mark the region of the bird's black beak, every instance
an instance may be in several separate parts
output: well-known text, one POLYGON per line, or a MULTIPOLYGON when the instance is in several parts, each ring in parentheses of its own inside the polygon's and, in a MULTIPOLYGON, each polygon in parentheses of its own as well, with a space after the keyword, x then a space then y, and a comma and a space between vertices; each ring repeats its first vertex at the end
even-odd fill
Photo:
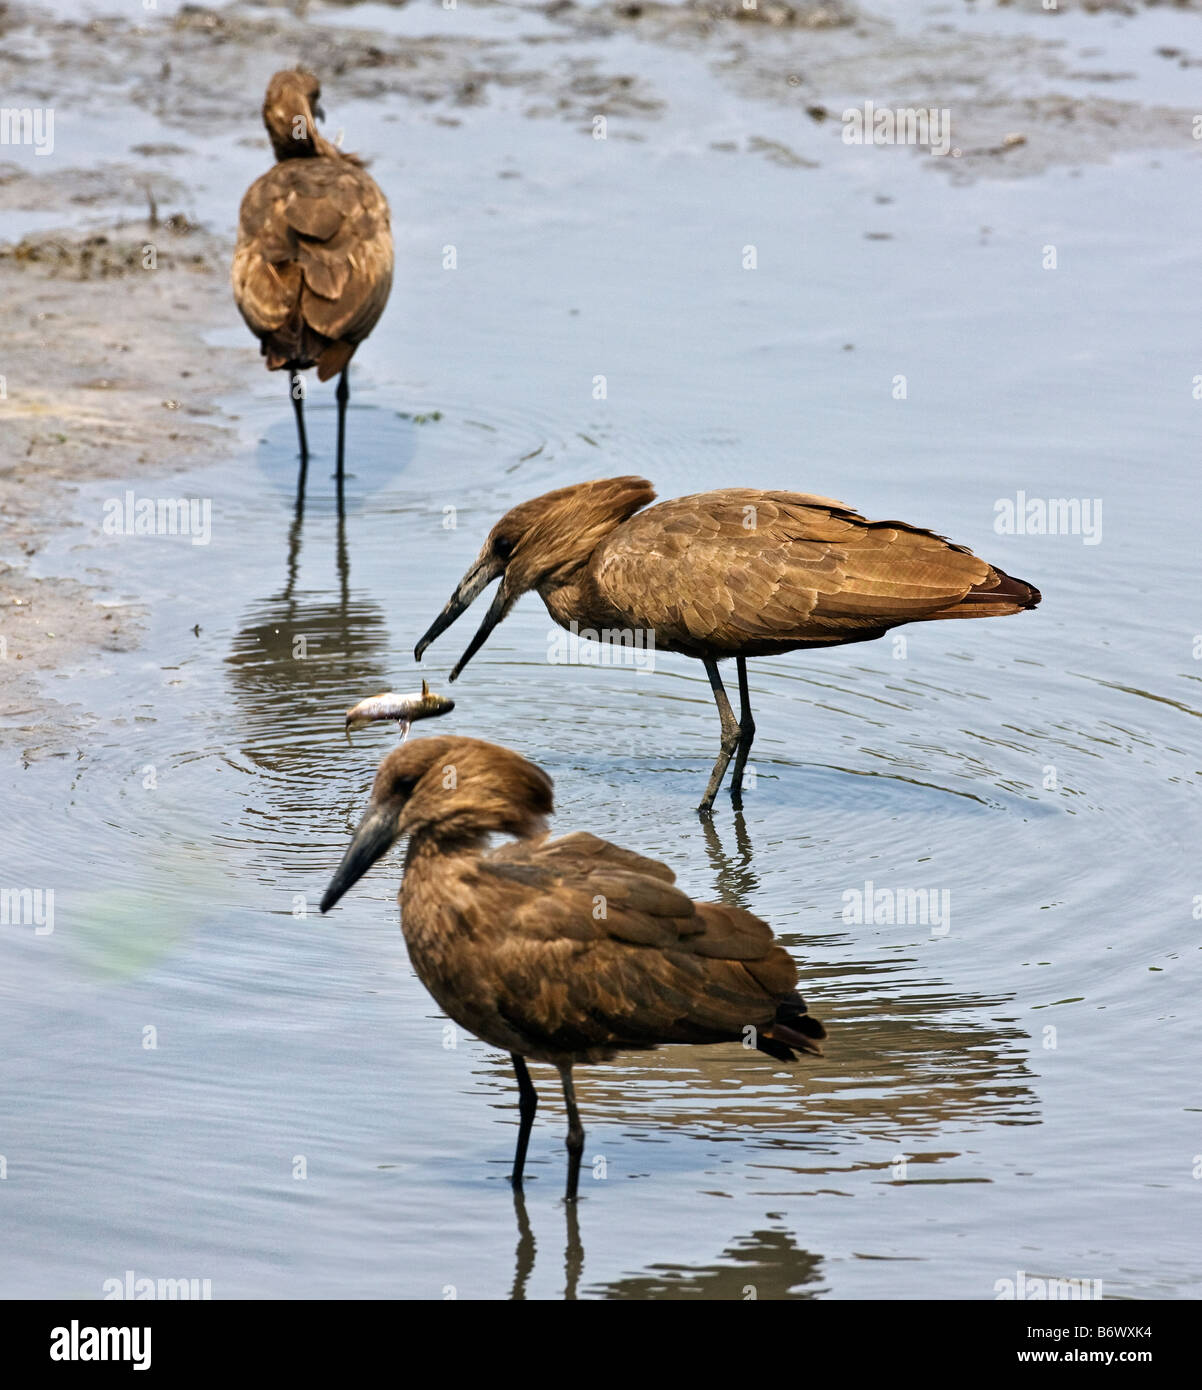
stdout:
MULTIPOLYGON (((498 557, 486 556, 478 561, 463 578, 442 611, 415 647, 415 659, 420 661, 427 647, 460 616, 493 579, 504 573, 504 562, 498 557)), ((481 625, 464 654, 451 672, 449 679, 453 682, 467 663, 483 644, 493 629, 505 615, 512 601, 503 580, 481 625)))
POLYGON ((362 819, 320 903, 320 910, 324 914, 388 851, 398 838, 396 805, 389 809, 372 804, 362 819))
POLYGON ((315 100, 312 105, 312 110, 313 114, 317 120, 324 121, 326 117, 324 110, 321 105, 319 100, 315 100))

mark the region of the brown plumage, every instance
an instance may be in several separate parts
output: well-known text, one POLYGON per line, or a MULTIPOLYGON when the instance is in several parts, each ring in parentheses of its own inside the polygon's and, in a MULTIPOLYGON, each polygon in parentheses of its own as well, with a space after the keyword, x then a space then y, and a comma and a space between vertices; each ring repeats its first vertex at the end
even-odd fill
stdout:
POLYGON ((253 183, 242 200, 232 272, 233 293, 241 314, 260 341, 268 370, 287 369, 296 413, 302 465, 308 460, 299 372, 316 365, 319 381, 338 373, 338 477, 342 478, 348 365, 359 343, 371 332, 387 303, 394 266, 388 202, 357 156, 341 151, 318 133, 320 87, 316 76, 300 68, 275 73, 268 86, 262 113, 278 163, 253 183))
POLYGON ((776 1059, 794 1062, 798 1051, 819 1053, 824 1031, 797 994, 797 967, 764 922, 738 907, 694 902, 676 888, 668 866, 583 832, 549 840, 544 819, 552 812, 552 781, 541 769, 509 749, 467 737, 430 737, 410 742, 391 752, 380 764, 367 810, 320 904, 324 913, 402 836, 409 836, 400 898, 402 927, 415 972, 446 1014, 487 1043, 510 1052, 519 1082, 522 1115, 513 1180, 520 1184, 536 1099, 524 1059, 553 1064, 560 1070, 569 1112, 569 1198, 574 1196, 583 1141, 570 1074, 574 1063, 607 1061, 619 1051, 672 1043, 749 1042, 776 1059), (491 850, 486 843, 494 832, 518 837, 491 850))
POLYGON ((870 521, 838 501, 789 491, 736 488, 686 496, 648 508, 656 495, 647 480, 628 475, 567 486, 514 507, 493 528, 472 567, 415 649, 417 659, 495 577, 502 581, 479 631, 449 677, 453 681, 521 594, 536 589, 557 624, 595 631, 604 640, 640 641, 704 661, 722 721, 722 747, 699 809, 709 810, 732 755, 737 751, 731 791, 738 806, 743 770, 754 735, 745 665, 746 658, 870 640, 907 621, 1004 616, 1037 606, 1040 592, 928 530, 897 521, 870 521), (735 720, 716 663, 733 657, 737 660, 742 718, 735 720))

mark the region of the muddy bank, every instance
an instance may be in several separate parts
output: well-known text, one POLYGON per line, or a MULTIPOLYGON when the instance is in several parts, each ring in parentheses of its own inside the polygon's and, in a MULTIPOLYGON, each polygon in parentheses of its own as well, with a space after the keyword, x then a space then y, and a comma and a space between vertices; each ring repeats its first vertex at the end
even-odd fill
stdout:
POLYGON ((74 485, 81 480, 130 480, 150 474, 161 477, 229 449, 234 435, 216 403, 257 360, 255 351, 215 350, 204 344, 205 333, 229 319, 224 244, 175 216, 158 221, 34 235, 0 247, 0 301, 5 305, 3 448, 0 457, 0 651, 0 737, 29 757, 66 749, 91 718, 80 708, 62 709, 54 700, 53 677, 86 665, 103 675, 105 654, 136 646, 143 612, 136 594, 122 594, 120 575, 93 561, 94 586, 37 573, 36 559, 49 537, 74 532, 84 547, 99 531, 101 519, 77 516, 74 485))
MULTIPOLYGON (((400 95, 422 119, 455 125, 466 108, 505 104, 532 118, 561 118, 589 135, 596 115, 628 122, 627 138, 671 110, 683 93, 660 90, 654 47, 687 53, 740 97, 796 112, 799 131, 829 115, 824 135, 837 142, 842 110, 869 100, 880 106, 949 109, 955 150, 939 167, 956 178, 1030 175, 1058 165, 1099 162, 1132 150, 1190 147, 1194 102, 1162 97, 1160 78, 1202 62, 1202 30, 1195 42, 1166 44, 1154 18, 1161 7, 1093 0, 1045 9, 1035 0, 1020 4, 924 6, 891 14, 845 0, 604 0, 599 5, 560 0, 528 5, 459 0, 453 9, 413 1, 372 7, 370 28, 356 5, 183 5, 173 13, 112 14, 79 23, 9 6, 1 16, 0 82, 29 101, 71 109, 127 107, 136 129, 138 113, 173 131, 177 149, 193 149, 197 137, 230 134, 267 152, 266 141, 250 121, 265 76, 282 63, 303 62, 318 71, 341 103, 400 95)), ((122 156, 171 147, 133 138, 122 156)), ((930 156, 912 148, 897 151, 900 157, 930 156)))

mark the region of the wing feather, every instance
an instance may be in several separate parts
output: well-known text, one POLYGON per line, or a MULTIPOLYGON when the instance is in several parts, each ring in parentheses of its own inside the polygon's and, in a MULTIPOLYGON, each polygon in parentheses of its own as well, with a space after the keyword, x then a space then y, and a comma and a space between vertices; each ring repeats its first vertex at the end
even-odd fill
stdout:
POLYGON ((383 311, 392 285, 393 251, 387 202, 378 187, 358 162, 338 154, 280 162, 254 183, 243 198, 232 275, 233 293, 244 319, 263 342, 269 366, 320 364, 323 377, 342 367, 356 344, 369 334, 383 311), (331 344, 349 344, 348 350, 330 353, 331 344))
POLYGON ((634 626, 654 629, 659 644, 694 655, 735 654, 751 655, 872 638, 903 622, 954 615, 969 596, 972 615, 1019 611, 1039 595, 1018 580, 1003 594, 1000 584, 1008 579, 972 553, 927 530, 894 520, 872 522, 837 501, 799 493, 731 488, 657 504, 629 518, 595 554, 590 572, 602 596, 634 626), (975 602, 982 591, 990 592, 988 602, 975 602))
POLYGON ((508 844, 475 862, 470 889, 456 898, 459 938, 489 953, 486 972, 494 1006, 537 1052, 740 1039, 746 1026, 769 1029, 783 999, 794 997, 797 967, 764 922, 738 907, 694 902, 673 886, 669 868, 589 834, 508 844))

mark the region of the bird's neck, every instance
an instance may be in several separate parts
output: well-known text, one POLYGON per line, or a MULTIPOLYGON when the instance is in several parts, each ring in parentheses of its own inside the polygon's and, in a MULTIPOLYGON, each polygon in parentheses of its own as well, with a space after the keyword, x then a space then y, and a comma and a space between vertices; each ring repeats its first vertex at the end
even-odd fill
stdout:
POLYGON ((460 863, 477 859, 487 853, 494 835, 504 835, 523 840, 547 833, 546 816, 511 801, 506 803, 498 799, 491 807, 463 804, 438 820, 423 823, 409 832, 405 861, 405 874, 415 873, 420 876, 435 868, 442 874, 453 860, 460 863))
POLYGON ((618 625, 619 616, 598 589, 589 564, 585 563, 565 575, 560 575, 539 587, 539 592, 552 618, 562 627, 572 629, 573 623, 578 627, 602 628, 618 625))
POLYGON ((436 827, 422 830, 409 836, 405 859, 404 871, 407 880, 411 873, 421 877, 436 867, 440 870, 452 860, 477 858, 487 846, 490 832, 485 827, 457 825, 453 830, 436 827))
POLYGON ((289 139, 277 142, 273 138, 273 146, 277 162, 281 163, 288 160, 324 157, 343 158, 343 153, 334 145, 313 129, 310 138, 302 141, 289 139))

